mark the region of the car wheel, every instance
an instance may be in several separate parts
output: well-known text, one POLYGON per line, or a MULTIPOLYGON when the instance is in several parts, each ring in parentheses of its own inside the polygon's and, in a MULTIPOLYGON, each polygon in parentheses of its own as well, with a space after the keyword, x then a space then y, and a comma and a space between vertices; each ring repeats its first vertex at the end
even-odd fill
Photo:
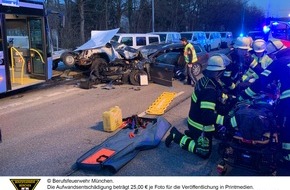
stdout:
POLYGON ((139 86, 140 84, 140 75, 147 75, 146 71, 142 70, 134 70, 130 73, 129 78, 130 82, 132 85, 139 86))
POLYGON ((72 53, 68 52, 66 52, 62 54, 62 60, 65 65, 69 67, 73 67, 75 63, 76 62, 75 57, 72 53))
POLYGON ((194 66, 191 67, 191 72, 193 75, 194 76, 198 76, 202 71, 202 67, 200 63, 196 63, 192 65, 194 66))

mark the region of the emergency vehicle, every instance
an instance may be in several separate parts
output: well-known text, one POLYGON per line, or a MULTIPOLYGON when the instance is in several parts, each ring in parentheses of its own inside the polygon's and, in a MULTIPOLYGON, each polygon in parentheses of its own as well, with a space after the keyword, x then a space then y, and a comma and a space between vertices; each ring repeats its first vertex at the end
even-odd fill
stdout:
POLYGON ((286 21, 272 20, 269 25, 263 27, 263 31, 268 34, 268 39, 277 39, 281 40, 281 41, 286 47, 290 47, 290 21, 286 21))

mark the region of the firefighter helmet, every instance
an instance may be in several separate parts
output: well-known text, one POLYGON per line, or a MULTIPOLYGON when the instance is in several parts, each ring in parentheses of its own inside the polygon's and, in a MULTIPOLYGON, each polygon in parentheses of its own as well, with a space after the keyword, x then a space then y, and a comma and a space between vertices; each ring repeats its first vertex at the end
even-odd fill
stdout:
POLYGON ((266 42, 262 39, 258 39, 254 41, 252 47, 253 45, 253 49, 256 53, 260 53, 265 51, 266 49, 266 42))
POLYGON ((251 42, 249 38, 245 37, 238 37, 235 42, 234 44, 234 48, 245 49, 247 50, 250 49, 250 44, 251 42))
POLYGON ((225 69, 227 65, 229 65, 231 61, 226 55, 222 54, 213 54, 208 60, 208 64, 206 70, 213 71, 220 71, 225 69))
POLYGON ((267 46, 266 45, 267 54, 275 54, 279 51, 286 48, 286 46, 284 46, 284 44, 280 41, 282 40, 275 39, 271 39, 270 41, 269 39, 267 46))

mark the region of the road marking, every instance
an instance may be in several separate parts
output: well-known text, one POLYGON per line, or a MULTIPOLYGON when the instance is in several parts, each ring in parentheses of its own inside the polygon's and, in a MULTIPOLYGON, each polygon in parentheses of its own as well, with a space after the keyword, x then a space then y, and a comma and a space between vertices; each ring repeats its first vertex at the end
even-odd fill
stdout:
POLYGON ((56 92, 49 94, 44 95, 36 97, 23 101, 21 99, 17 99, 21 101, 19 102, 12 103, 4 106, 2 106, 0 108, 0 110, 2 110, 15 107, 18 106, 24 105, 29 103, 41 100, 49 97, 49 98, 57 96, 70 92, 80 90, 77 88, 70 88, 72 89, 67 89, 62 91, 56 92))

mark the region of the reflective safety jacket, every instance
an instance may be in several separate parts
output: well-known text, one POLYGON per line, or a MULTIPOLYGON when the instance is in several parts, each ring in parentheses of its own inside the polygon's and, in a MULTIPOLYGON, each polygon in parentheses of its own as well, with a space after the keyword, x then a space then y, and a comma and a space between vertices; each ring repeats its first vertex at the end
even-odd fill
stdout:
POLYGON ((242 77, 242 81, 245 82, 250 80, 251 79, 258 79, 259 77, 257 73, 255 73, 254 68, 258 65, 260 65, 262 69, 266 69, 273 61, 269 56, 265 54, 261 57, 259 57, 254 54, 252 56, 253 59, 248 70, 246 72, 242 77))
POLYGON ((193 127, 207 132, 211 132, 215 130, 215 124, 224 125, 227 127, 236 127, 237 125, 235 117, 230 118, 229 116, 220 115, 217 111, 217 106, 219 99, 223 99, 221 91, 221 87, 219 83, 214 79, 204 76, 198 81, 192 94, 191 99, 191 104, 188 119, 188 124, 193 127))
POLYGON ((189 64, 197 62, 198 59, 197 58, 196 52, 193 45, 191 43, 187 43, 184 48, 184 56, 186 64, 189 64))
POLYGON ((277 119, 277 123, 281 126, 281 135, 282 149, 283 159, 286 161, 290 161, 290 148, 289 129, 290 125, 289 124, 290 114, 289 109, 290 111, 290 48, 286 48, 289 50, 282 50, 276 54, 277 58, 278 53, 281 53, 281 57, 274 61, 264 70, 259 66, 255 67, 256 73, 260 73, 258 79, 249 87, 242 93, 239 99, 243 99, 254 96, 262 90, 264 90, 267 86, 267 85, 273 81, 279 81, 280 85, 280 95, 278 103, 276 110, 276 114, 278 115, 277 119))
POLYGON ((265 70, 259 65, 257 65, 254 69, 256 73, 259 73, 259 79, 258 79, 249 87, 242 93, 240 99, 245 99, 250 97, 254 97, 257 93, 266 89, 268 84, 272 83, 274 81, 279 81, 280 85, 280 100, 279 105, 280 105, 277 110, 278 111, 284 115, 287 114, 290 116, 290 113, 288 113, 290 109, 290 56, 285 56, 272 62, 265 70))
POLYGON ((224 87, 228 89, 233 90, 236 88, 236 84, 241 78, 242 73, 243 69, 243 66, 239 57, 236 50, 234 49, 235 50, 231 50, 227 55, 231 60, 231 62, 226 68, 222 77, 221 76, 221 80, 225 85, 224 87))

